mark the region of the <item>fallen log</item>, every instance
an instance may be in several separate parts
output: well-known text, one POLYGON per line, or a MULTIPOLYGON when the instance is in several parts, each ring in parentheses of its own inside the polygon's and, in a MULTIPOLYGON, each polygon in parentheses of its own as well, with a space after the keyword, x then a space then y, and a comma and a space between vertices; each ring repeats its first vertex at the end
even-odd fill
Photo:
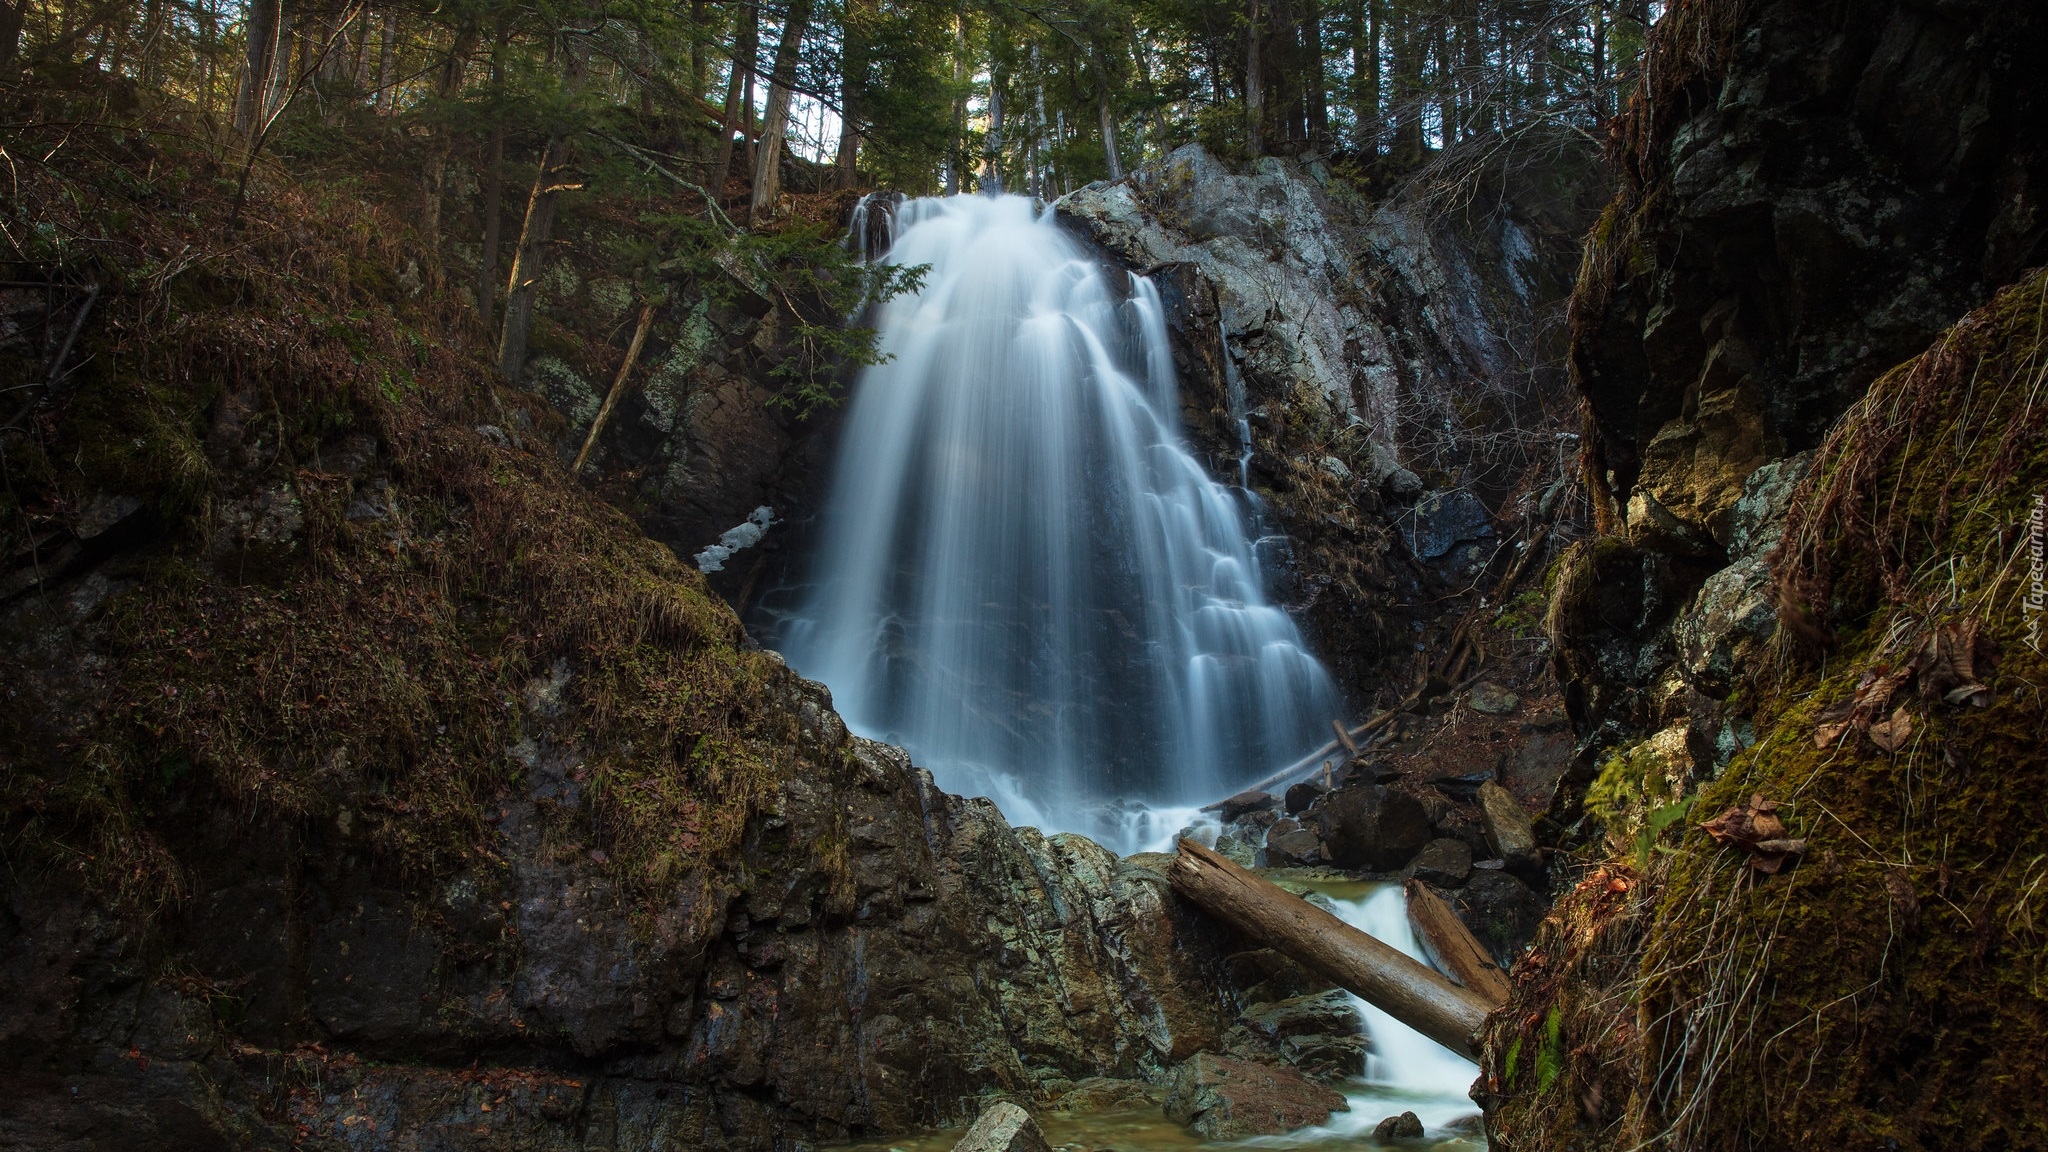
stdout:
POLYGON ((1381 941, 1194 842, 1183 839, 1168 876, 1173 890, 1255 939, 1355 993, 1421 1033, 1468 1058, 1477 1058, 1476 1033, 1495 1004, 1476 991, 1464 988, 1381 941))
POLYGON ((1428 950, 1459 984, 1496 1004, 1505 1002, 1510 994, 1510 986, 1499 966, 1449 906, 1425 884, 1411 878, 1405 885, 1409 918, 1428 950))

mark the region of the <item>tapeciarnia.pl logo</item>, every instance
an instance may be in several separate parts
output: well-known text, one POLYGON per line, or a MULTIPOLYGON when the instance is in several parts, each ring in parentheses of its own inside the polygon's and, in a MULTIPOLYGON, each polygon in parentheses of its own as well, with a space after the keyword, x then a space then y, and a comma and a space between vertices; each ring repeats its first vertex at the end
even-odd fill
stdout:
POLYGON ((2029 646, 2038 653, 2042 651, 2043 611, 2048 609, 2048 565, 2048 548, 2044 548, 2044 540, 2048 540, 2048 495, 2037 494, 2034 499, 2029 520, 2029 553, 2030 583, 2025 602, 2029 646))

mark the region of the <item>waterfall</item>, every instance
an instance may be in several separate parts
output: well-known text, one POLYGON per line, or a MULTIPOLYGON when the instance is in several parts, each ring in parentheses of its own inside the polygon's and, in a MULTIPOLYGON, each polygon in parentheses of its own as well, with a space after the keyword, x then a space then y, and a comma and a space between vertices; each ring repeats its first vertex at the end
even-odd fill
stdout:
POLYGON ((1158 292, 1148 280, 1112 269, 1022 196, 962 196, 904 202, 890 231, 890 261, 930 267, 922 289, 880 305, 875 320, 887 359, 855 382, 807 581, 769 632, 796 670, 825 683, 854 731, 905 746, 948 790, 992 796, 1013 822, 1087 833, 1122 851, 1164 846, 1196 805, 1218 798, 1320 745, 1339 706, 1332 682, 1285 613, 1267 599, 1241 493, 1214 482, 1181 443, 1177 388, 1158 292))

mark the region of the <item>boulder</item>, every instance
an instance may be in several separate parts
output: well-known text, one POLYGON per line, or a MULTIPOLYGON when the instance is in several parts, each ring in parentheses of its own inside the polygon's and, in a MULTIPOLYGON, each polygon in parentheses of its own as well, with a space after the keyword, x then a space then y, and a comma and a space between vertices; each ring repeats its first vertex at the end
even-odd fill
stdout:
POLYGON ((1270 793, 1262 791, 1247 791, 1236 794, 1221 802, 1218 808, 1219 818, 1226 823, 1235 821, 1253 812, 1278 808, 1281 800, 1270 793))
POLYGON ((1327 790, 1319 781, 1303 781, 1288 787, 1284 797, 1284 809, 1289 816, 1298 815, 1316 802, 1327 790))
POLYGON ((1323 991, 1255 1005, 1244 1013, 1241 1024, 1279 1051, 1289 1063, 1313 1076, 1330 1082, 1362 1075, 1368 1043, 1352 994, 1334 987, 1323 991))
POLYGON ((1413 1111, 1407 1111, 1395 1116, 1386 1117, 1374 1129, 1373 1138, 1380 1143, 1392 1143, 1396 1141, 1421 1138, 1424 1134, 1424 1127, 1418 1116, 1413 1111))
POLYGON ((1496 854, 1513 869, 1537 869, 1541 863, 1530 818, 1519 802, 1504 788, 1490 781, 1481 785, 1475 795, 1480 805, 1487 839, 1496 854))
POLYGON ((1410 552, 1419 559, 1429 560, 1444 556, 1458 544, 1492 535, 1491 518, 1478 498, 1464 489, 1427 493, 1402 521, 1410 552))
POLYGON ((1415 858, 1412 865, 1414 877, 1426 883, 1445 888, 1455 888, 1465 883, 1472 873, 1473 863, 1471 849, 1463 842, 1455 839, 1441 838, 1429 842, 1415 858))
POLYGON ((1479 940, 1504 964, 1515 960, 1531 941, 1547 909, 1546 903, 1522 881, 1502 870, 1475 866, 1475 870, 1464 886, 1448 894, 1454 911, 1479 940))
POLYGON ((1050 1146, 1032 1116, 1021 1107, 1008 1101, 998 1101, 983 1110, 959 1142, 955 1144, 953 1152, 1051 1152, 1050 1146))
POLYGON ((1376 784, 1341 788, 1326 795, 1317 807, 1317 821, 1332 862, 1342 868, 1392 872, 1404 866, 1433 836, 1428 814, 1416 799, 1376 784))
POLYGON ((1289 1069, 1238 1060, 1203 1052, 1182 1064, 1176 1072, 1163 1110, 1168 1118, 1211 1140, 1236 1140, 1259 1135, 1275 1135, 1327 1122, 1332 1111, 1349 1111, 1344 1096, 1289 1069))
POLYGON ((1466 702, 1471 709, 1484 714, 1500 716, 1512 714, 1520 709, 1521 700, 1516 694, 1496 684, 1483 681, 1474 685, 1467 695, 1466 702))
POLYGON ((1329 862, 1329 857, 1320 838, 1314 831, 1301 827, 1292 820, 1277 822, 1269 831, 1266 842, 1266 852, 1269 865, 1282 867, 1291 866, 1309 867, 1329 862))

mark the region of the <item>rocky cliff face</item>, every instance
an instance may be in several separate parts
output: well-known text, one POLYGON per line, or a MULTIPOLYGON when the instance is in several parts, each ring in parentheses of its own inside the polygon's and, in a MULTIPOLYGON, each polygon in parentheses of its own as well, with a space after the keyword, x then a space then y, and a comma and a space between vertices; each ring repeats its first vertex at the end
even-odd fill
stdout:
POLYGON ((1761 557, 1775 542, 1767 526, 1824 433, 1880 373, 1920 351, 1941 331, 2048 253, 2048 144, 2032 44, 2044 33, 2032 5, 1888 4, 1872 9, 1751 2, 1684 6, 1656 41, 1643 90, 1617 127, 1615 158, 1622 188, 1593 231, 1572 309, 1571 372, 1588 405, 1588 482, 1613 543, 1578 560, 1587 588, 1610 605, 1561 604, 1585 626, 1565 627, 1569 701, 1581 730, 1605 743, 1678 726, 1700 771, 1723 763, 1743 734, 1720 714, 1775 625, 1761 557))
POLYGON ((2044 850, 2028 805, 2043 785, 2038 635, 2019 604, 2032 579, 2017 561, 2048 465, 2030 392, 2039 367, 2044 249, 2042 99, 2039 6, 2015 4, 1816 5, 1758 0, 1676 5, 1651 37, 1642 89, 1616 124, 1611 153, 1623 186, 1592 234, 1573 305, 1572 374, 1588 405, 1588 478, 1603 535, 1574 546, 1554 568, 1546 627, 1584 760, 1585 802, 1557 811, 1608 857, 1562 897, 1516 977, 1515 1001, 1490 1023, 1485 1088, 1496 1140, 1518 1150, 1598 1146, 1888 1148, 2030 1147, 2040 1144, 2040 1063, 2011 1038, 2047 1018, 2025 885, 2006 864, 2044 850))
MULTIPOLYGON (((896 749, 848 736, 820 687, 776 670, 764 705, 794 719, 793 762, 749 824, 738 861, 685 874, 652 906, 621 885, 586 832, 594 770, 585 749, 540 732, 510 751, 523 783, 496 799, 477 865, 422 885, 382 872, 348 811, 292 828, 215 818, 175 850, 190 857, 189 892, 156 934, 113 914, 70 882, 17 883, 9 890, 0 959, 15 1010, 0 1033, 11 1067, 0 1124, 16 1147, 351 1146, 370 1133, 381 1148, 489 1146, 493 1136, 536 1148, 765 1148, 966 1121, 994 1093, 1042 1103, 1090 1076, 1158 1080, 1199 1050, 1283 1056, 1235 1023, 1251 990, 1290 966, 1246 956, 1167 897, 1162 860, 1121 860, 1086 839, 1011 828, 989 802, 945 796, 896 749)), ((577 673, 563 668, 531 687, 534 699, 576 691, 577 673)), ((1271 999, 1315 990, 1296 974, 1271 999)), ((57 624, 17 609, 14 627, 57 624)))
POLYGON ((1546 331, 1554 331, 1584 217, 1588 167, 1565 160, 1518 174, 1504 208, 1469 213, 1420 190, 1370 203, 1320 169, 1267 158, 1252 173, 1235 174, 1194 145, 1126 181, 1087 187, 1061 200, 1058 210, 1109 252, 1160 283, 1174 329, 1186 424, 1219 476, 1235 480, 1240 459, 1293 552, 1281 565, 1295 582, 1288 596, 1349 688, 1361 699, 1406 670, 1412 651, 1408 602, 1470 580, 1497 543, 1493 511, 1509 526, 1536 514, 1536 497, 1561 471, 1561 378, 1539 366, 1546 331))

